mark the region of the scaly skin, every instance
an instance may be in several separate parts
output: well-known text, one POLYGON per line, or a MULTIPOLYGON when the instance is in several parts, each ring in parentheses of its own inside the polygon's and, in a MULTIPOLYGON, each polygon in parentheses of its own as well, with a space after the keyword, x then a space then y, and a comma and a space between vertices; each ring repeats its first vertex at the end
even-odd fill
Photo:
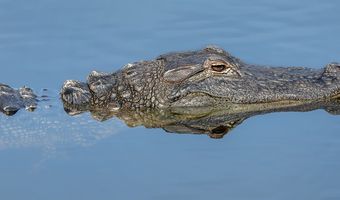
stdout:
MULTIPOLYGON (((72 80, 65 81, 60 93, 63 103, 69 107, 81 107, 89 110, 104 109, 115 111, 126 109, 134 111, 182 107, 213 107, 227 106, 231 104, 279 104, 306 103, 323 101, 338 98, 340 82, 340 64, 334 63, 329 64, 323 69, 313 69, 298 67, 270 67, 250 65, 243 62, 218 47, 210 46, 201 50, 164 54, 154 60, 137 62, 125 65, 121 70, 108 74, 94 71, 88 77, 86 83, 72 80)), ((37 100, 31 89, 24 87, 18 90, 13 89, 6 85, 0 84, 0 110, 7 114, 14 114, 19 108, 35 109, 37 100)))
POLYGON ((16 90, 7 85, 3 84, 0 83, 0 111, 8 115, 12 115, 16 113, 20 108, 25 108, 30 111, 33 111, 37 106, 36 100, 36 96, 30 88, 25 87, 19 88, 21 89, 16 90))
POLYGON ((61 90, 61 97, 65 105, 80 106, 90 108, 105 108, 113 111, 122 109, 141 110, 153 108, 218 106, 229 104, 254 104, 279 102, 283 104, 294 102, 313 102, 335 98, 339 96, 340 76, 340 64, 336 63, 329 64, 323 69, 313 69, 298 67, 270 67, 251 65, 245 63, 219 48, 211 46, 201 50, 164 54, 154 60, 137 62, 125 66, 119 71, 109 74, 99 73, 94 71, 89 76, 86 83, 70 80, 66 81, 61 90))
MULTIPOLYGON (((180 53, 165 54, 152 61, 145 61, 128 64, 115 73, 109 74, 94 72, 90 74, 86 83, 70 80, 65 82, 60 92, 65 111, 72 116, 89 111, 95 119, 101 121, 114 117, 121 119, 129 126, 137 126, 142 125, 148 128, 162 128, 168 132, 206 134, 213 138, 221 138, 232 129, 249 117, 272 112, 293 111, 308 111, 316 109, 324 109, 333 114, 340 114, 339 103, 339 64, 334 63, 328 65, 323 69, 316 70, 307 68, 287 67, 268 67, 249 65, 232 56, 220 49, 214 47, 210 47, 202 50, 180 53)), ((37 97, 32 90, 26 87, 16 90, 4 84, 0 84, 0 110, 6 114, 11 115, 21 108, 25 108, 29 110, 36 108, 37 97)), ((29 130, 33 133, 41 132, 40 126, 32 126, 40 130, 29 130)), ((53 123, 64 126, 64 123, 60 123, 54 118, 53 123)), ((12 131, 7 128, 3 126, 3 131, 12 131)), ((13 131, 18 130, 14 126, 13 131)), ((28 131, 18 131, 24 133, 28 131)))
MULTIPOLYGON (((137 126, 142 125, 148 128, 162 128, 168 132, 206 134, 213 138, 221 138, 232 129, 249 117, 272 112, 293 111, 308 111, 316 109, 323 109, 333 114, 340 114, 339 94, 340 78, 340 64, 335 63, 329 64, 323 69, 312 69, 297 67, 270 67, 250 65, 243 62, 217 47, 208 47, 202 50, 177 53, 171 53, 159 56, 156 60, 136 62, 125 66, 120 70, 110 74, 92 72, 88 77, 86 83, 72 80, 65 81, 60 93, 65 110, 70 116, 90 111, 94 119, 101 121, 114 117, 121 119, 129 126, 137 126)), ((30 110, 36 109, 38 98, 30 88, 24 87, 17 90, 0 83, 0 110, 8 115, 14 115, 21 107, 30 110)), ((26 133, 26 130, 9 129, 6 121, 0 129, 4 131, 26 133)), ((41 133, 40 125, 30 127, 29 133, 41 133)), ((54 119, 53 127, 59 125, 65 127, 64 123, 54 119)))

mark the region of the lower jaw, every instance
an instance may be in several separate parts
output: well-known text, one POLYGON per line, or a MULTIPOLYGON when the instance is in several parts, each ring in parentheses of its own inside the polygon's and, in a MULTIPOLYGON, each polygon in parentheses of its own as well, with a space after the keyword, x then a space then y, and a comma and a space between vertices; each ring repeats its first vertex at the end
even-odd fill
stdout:
POLYGON ((194 107, 225 106, 229 106, 234 104, 237 105, 259 105, 264 104, 262 105, 268 104, 279 105, 296 104, 296 103, 315 102, 320 101, 320 99, 302 99, 290 97, 279 99, 261 99, 244 100, 240 99, 239 101, 230 99, 230 98, 218 96, 213 96, 203 92, 197 92, 195 93, 191 93, 186 95, 182 97, 178 100, 174 102, 171 103, 170 107, 194 107))
POLYGON ((308 99, 303 100, 297 99, 270 100, 263 102, 233 102, 229 100, 231 99, 220 97, 214 97, 204 93, 191 93, 170 104, 170 108, 178 110, 187 110, 187 111, 196 109, 201 110, 205 110, 205 112, 209 112, 211 109, 216 110, 216 108, 227 110, 239 112, 246 111, 244 112, 250 111, 275 109, 276 108, 287 108, 315 103, 323 101, 323 99, 308 100, 308 99))
POLYGON ((206 94, 202 93, 192 93, 182 97, 176 101, 171 103, 170 107, 210 107, 216 105, 217 101, 217 99, 221 99, 220 98, 216 98, 206 94))
POLYGON ((229 107, 233 105, 241 106, 250 105, 254 105, 264 107, 264 106, 273 107, 281 107, 299 105, 327 101, 331 101, 335 100, 340 99, 340 92, 329 93, 325 93, 325 91, 319 91, 319 96, 315 91, 308 95, 302 96, 289 94, 273 95, 267 98, 258 98, 250 99, 246 99, 238 98, 233 100, 228 97, 218 96, 213 96, 206 92, 198 92, 190 93, 186 95, 181 97, 176 101, 170 103, 170 107, 229 107))

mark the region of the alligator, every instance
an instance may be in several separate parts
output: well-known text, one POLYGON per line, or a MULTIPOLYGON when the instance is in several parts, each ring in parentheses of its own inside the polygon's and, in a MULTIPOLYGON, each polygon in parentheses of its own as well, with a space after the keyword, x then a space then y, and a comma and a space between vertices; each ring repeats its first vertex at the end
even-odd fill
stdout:
MULTIPOLYGON (((187 116, 199 116, 206 115, 213 110, 241 111, 247 113, 258 114, 262 112, 270 112, 287 110, 294 108, 305 107, 301 110, 309 110, 323 108, 335 114, 339 112, 335 105, 340 97, 340 63, 329 63, 322 69, 315 69, 300 67, 272 67, 248 64, 233 56, 221 48, 214 46, 208 46, 200 50, 169 53, 161 55, 154 60, 129 63, 114 73, 91 72, 86 82, 71 80, 65 81, 60 91, 60 96, 66 112, 72 116, 89 110, 99 120, 104 120, 113 116, 124 116, 126 119, 139 113, 151 113, 155 111, 166 110, 165 112, 175 113, 187 116)), ((37 106, 37 96, 28 86, 16 90, 5 84, 0 84, 0 110, 7 115, 13 115, 20 109, 34 110, 37 106)), ((163 127, 158 124, 150 127, 163 127)), ((238 119, 233 121, 243 121, 238 119)))
POLYGON ((32 89, 25 86, 20 88, 16 90, 5 84, 0 83, 0 111, 7 115, 11 115, 15 114, 18 110, 22 108, 26 108, 26 110, 33 111, 37 106, 37 95, 35 94, 34 93, 32 89))
POLYGON ((87 83, 71 80, 66 81, 61 90, 61 98, 65 104, 89 107, 105 107, 112 110, 118 110, 122 108, 127 108, 136 110, 152 108, 181 107, 197 107, 215 105, 224 105, 229 103, 244 104, 253 104, 278 102, 285 103, 293 101, 317 101, 327 99, 337 98, 340 93, 340 63, 329 63, 324 69, 318 70, 300 67, 269 67, 247 64, 218 47, 209 46, 201 50, 170 53, 159 56, 154 60, 137 62, 125 65, 121 70, 108 74, 94 71, 87 77, 87 83))

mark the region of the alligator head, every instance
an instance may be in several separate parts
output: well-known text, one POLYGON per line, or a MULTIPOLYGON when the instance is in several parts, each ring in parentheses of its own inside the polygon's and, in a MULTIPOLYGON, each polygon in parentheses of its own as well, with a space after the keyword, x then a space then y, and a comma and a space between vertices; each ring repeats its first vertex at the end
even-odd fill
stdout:
POLYGON ((30 88, 24 86, 17 90, 10 87, 10 86, 3 84, 0 83, 0 111, 6 114, 7 115, 11 115, 15 114, 18 110, 22 108, 26 108, 26 110, 33 111, 37 106, 37 101, 36 97, 37 97, 30 88))
POLYGON ((300 67, 271 67, 252 65, 247 64, 218 47, 209 46, 201 50, 170 53, 162 55, 151 61, 142 61, 128 64, 118 71, 110 74, 96 72, 92 72, 89 76, 86 83, 71 80, 65 82, 61 90, 61 96, 64 104, 84 107, 88 109, 101 107, 111 110, 118 110, 125 108, 136 110, 153 108, 180 107, 199 107, 238 104, 284 104, 312 102, 339 97, 340 75, 340 64, 334 63, 329 64, 323 69, 312 69, 300 67))

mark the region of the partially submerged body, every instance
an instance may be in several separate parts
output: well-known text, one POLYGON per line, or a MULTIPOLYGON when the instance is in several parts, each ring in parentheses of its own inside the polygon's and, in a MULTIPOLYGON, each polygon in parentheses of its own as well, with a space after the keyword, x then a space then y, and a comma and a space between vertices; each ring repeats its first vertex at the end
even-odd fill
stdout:
POLYGON ((33 111, 37 106, 37 102, 36 97, 37 97, 30 88, 26 87, 25 86, 17 90, 10 87, 10 86, 3 84, 0 83, 0 111, 8 115, 12 115, 16 113, 20 108, 24 108, 28 110, 33 111))
POLYGON ((111 110, 118 110, 122 108, 127 108, 135 110, 150 108, 185 107, 220 106, 230 103, 235 104, 249 104, 300 101, 318 101, 338 97, 340 84, 340 64, 334 63, 329 64, 323 69, 314 69, 298 67, 271 67, 250 65, 243 62, 218 47, 208 47, 203 50, 164 54, 154 60, 137 62, 125 66, 119 71, 109 74, 93 72, 89 75, 86 83, 70 80, 65 82, 61 90, 61 96, 65 104, 77 106, 97 107, 104 107, 111 110))
MULTIPOLYGON (((108 74, 94 71, 88 77, 86 82, 82 82, 71 80, 66 81, 62 87, 60 94, 66 112, 72 115, 87 111, 91 112, 96 119, 103 120, 115 116, 123 120, 128 124, 133 126, 142 124, 147 127, 162 127, 170 131, 165 126, 173 124, 186 124, 190 121, 200 119, 200 124, 201 130, 205 130, 201 125, 211 131, 216 130, 222 132, 221 124, 223 120, 218 123, 220 128, 215 130, 216 113, 228 120, 223 123, 237 125, 247 117, 259 114, 278 111, 305 111, 322 108, 334 114, 338 114, 338 99, 340 95, 340 64, 334 63, 328 64, 324 69, 313 69, 298 67, 271 67, 252 65, 247 64, 229 54, 222 49, 215 47, 208 47, 201 50, 166 54, 160 56, 154 60, 137 62, 125 65, 121 70, 108 74), (204 123, 201 119, 207 119, 204 123)), ((16 90, 6 85, 0 84, 0 110, 6 114, 11 115, 21 108, 32 110, 37 107, 37 97, 32 90, 26 87, 16 90)), ((171 130, 179 130, 175 125, 171 130)))

